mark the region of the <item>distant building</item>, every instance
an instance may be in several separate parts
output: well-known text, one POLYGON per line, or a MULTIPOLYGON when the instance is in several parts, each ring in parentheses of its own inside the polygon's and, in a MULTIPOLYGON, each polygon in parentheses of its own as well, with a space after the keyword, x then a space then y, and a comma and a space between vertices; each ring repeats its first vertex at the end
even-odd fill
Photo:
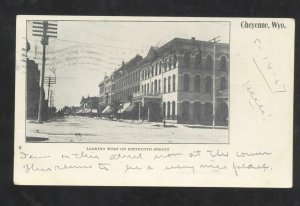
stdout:
POLYGON ((110 76, 112 88, 111 99, 114 102, 131 102, 132 119, 145 119, 149 121, 162 121, 162 119, 179 123, 193 124, 212 125, 213 117, 217 125, 224 126, 228 125, 228 118, 229 110, 228 106, 229 64, 229 44, 220 43, 216 43, 215 64, 215 92, 216 96, 215 109, 215 118, 213 115, 213 74, 214 58, 213 43, 203 41, 199 41, 194 38, 190 39, 184 39, 176 38, 161 47, 151 47, 146 57, 142 58, 138 56, 122 66, 110 76))

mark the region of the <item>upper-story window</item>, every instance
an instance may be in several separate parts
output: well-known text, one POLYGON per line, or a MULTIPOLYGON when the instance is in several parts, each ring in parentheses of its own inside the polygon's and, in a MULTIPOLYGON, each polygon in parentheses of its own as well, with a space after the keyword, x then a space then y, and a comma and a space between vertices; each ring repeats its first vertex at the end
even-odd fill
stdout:
POLYGON ((201 50, 199 54, 198 52, 195 57, 195 69, 200 69, 201 65, 201 59, 202 61, 201 56, 201 50))
POLYGON ((225 56, 223 56, 222 55, 220 64, 221 70, 226 71, 227 69, 227 61, 225 56))
POLYGON ((186 68, 189 68, 190 64, 190 54, 191 53, 187 52, 184 54, 184 64, 186 68))
POLYGON ((174 73, 173 78, 173 83, 172 86, 173 84, 172 88, 173 86, 172 90, 175 91, 176 89, 176 75, 174 73))
POLYGON ((210 94, 212 91, 212 77, 211 76, 207 76, 206 78, 205 87, 205 92, 210 94))
POLYGON ((220 90, 224 90, 227 89, 227 81, 225 77, 221 77, 220 80, 220 90))
POLYGON ((163 87, 163 92, 166 93, 166 78, 164 78, 163 87))
POLYGON ((200 76, 198 75, 196 75, 194 79, 194 91, 199 92, 200 92, 200 76))
POLYGON ((187 74, 184 75, 183 87, 183 91, 189 91, 189 84, 190 76, 187 74))
POLYGON ((168 65, 170 71, 172 68, 172 59, 170 55, 168 62, 168 65))
POLYGON ((165 58, 164 65, 164 72, 168 71, 167 70, 167 58, 165 58))
POLYGON ((172 91, 171 90, 171 76, 169 76, 168 79, 168 92, 172 91))
POLYGON ((154 66, 152 64, 151 69, 151 77, 155 76, 154 75, 154 66))
POLYGON ((155 77, 158 73, 158 63, 156 61, 155 66, 155 77))
POLYGON ((177 56, 178 55, 174 54, 173 61, 173 67, 176 68, 177 64, 177 56))
POLYGON ((162 62, 160 60, 159 65, 159 74, 161 74, 161 72, 162 62))
POLYGON ((208 70, 212 70, 213 64, 213 60, 211 55, 208 55, 206 58, 206 69, 208 70))

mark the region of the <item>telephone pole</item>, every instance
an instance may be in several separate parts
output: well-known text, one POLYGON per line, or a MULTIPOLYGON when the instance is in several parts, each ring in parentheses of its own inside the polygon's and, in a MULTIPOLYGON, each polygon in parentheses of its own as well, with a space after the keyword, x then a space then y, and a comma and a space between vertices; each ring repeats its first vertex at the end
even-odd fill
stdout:
POLYGON ((220 41, 220 39, 219 41, 220 36, 218 36, 214 38, 208 41, 208 42, 212 42, 213 44, 213 76, 212 74, 213 78, 212 77, 213 81, 213 115, 212 128, 215 129, 215 124, 216 102, 216 88, 215 84, 216 76, 215 72, 216 68, 215 64, 216 60, 216 43, 220 41))
POLYGON ((49 39, 49 37, 56 38, 57 38, 56 33, 57 35, 57 24, 51 23, 50 23, 47 21, 34 21, 33 24, 33 36, 37 36, 41 37, 41 43, 43 47, 42 67, 41 78, 41 83, 40 92, 39 103, 38 118, 38 122, 41 123, 43 122, 42 118, 44 95, 44 79, 45 71, 46 51, 46 45, 48 45, 49 39))
POLYGON ((51 85, 57 84, 56 83, 56 78, 54 77, 46 77, 45 80, 45 84, 49 85, 48 86, 48 94, 47 92, 48 98, 47 97, 48 102, 49 106, 50 105, 52 104, 49 104, 50 102, 50 98, 49 100, 50 94, 50 89, 51 85))

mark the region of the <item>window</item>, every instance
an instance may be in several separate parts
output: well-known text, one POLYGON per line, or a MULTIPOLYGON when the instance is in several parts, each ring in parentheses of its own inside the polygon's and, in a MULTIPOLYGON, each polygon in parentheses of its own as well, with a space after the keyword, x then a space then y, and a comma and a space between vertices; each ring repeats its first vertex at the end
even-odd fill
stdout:
POLYGON ((164 78, 164 93, 166 93, 166 78, 164 78))
POLYGON ((213 64, 213 60, 211 55, 208 55, 206 58, 206 70, 212 70, 213 64))
POLYGON ((168 63, 169 69, 170 71, 172 68, 172 59, 170 55, 168 63))
POLYGON ((149 83, 147 83, 147 92, 149 92, 149 83))
POLYGON ((172 101, 172 118, 174 121, 175 117, 175 101, 172 101))
POLYGON ((227 61, 225 56, 222 56, 221 59, 221 64, 220 62, 221 70, 226 71, 227 67, 227 61))
POLYGON ((155 80, 154 83, 154 92, 157 92, 157 80, 155 80))
POLYGON ((188 52, 184 54, 184 64, 187 70, 189 68, 190 64, 190 53, 188 52))
POLYGON ((206 78, 205 87, 205 92, 207 93, 211 93, 212 91, 212 77, 211 76, 207 76, 206 78))
POLYGON ((189 91, 189 80, 190 78, 188 74, 186 74, 184 75, 183 90, 185 91, 189 91))
POLYGON ((196 92, 200 92, 200 76, 198 75, 196 75, 194 79, 194 91, 196 92))
POLYGON ((156 63, 155 66, 155 77, 158 73, 158 63, 156 63))
POLYGON ((161 74, 161 70, 162 62, 160 60, 159 65, 159 74, 161 74))
POLYGON ((164 65, 164 72, 168 71, 167 70, 167 58, 165 58, 164 65))
POLYGON ((167 119, 170 119, 170 102, 167 102, 167 119))
POLYGON ((201 52, 197 54, 196 53, 195 62, 195 69, 200 69, 201 67, 201 52))
POLYGON ((207 102, 206 101, 204 108, 205 108, 204 115, 206 120, 212 120, 213 116, 212 118, 213 112, 213 107, 211 103, 207 102))
POLYGON ((166 110, 166 104, 167 103, 163 102, 163 109, 162 114, 163 112, 163 118, 165 118, 166 110))
POLYGON ((158 85, 158 92, 161 92, 161 80, 159 78, 158 85))
POLYGON ((152 64, 151 71, 151 77, 155 76, 154 75, 154 66, 152 64))
POLYGON ((185 100, 182 104, 182 117, 183 121, 188 121, 190 118, 189 114, 190 110, 190 102, 186 101, 185 100))
POLYGON ((153 82, 151 82, 151 93, 153 90, 153 82))
POLYGON ((171 76, 169 76, 168 79, 168 92, 170 92, 171 86, 171 76))
POLYGON ((176 91, 176 75, 174 73, 173 78, 173 83, 172 88, 173 86, 172 90, 175 91, 176 91))
POLYGON ((227 81, 225 77, 221 77, 220 80, 220 89, 221 91, 227 89, 227 81))
POLYGON ((175 53, 173 60, 173 67, 176 68, 177 64, 177 57, 175 53))

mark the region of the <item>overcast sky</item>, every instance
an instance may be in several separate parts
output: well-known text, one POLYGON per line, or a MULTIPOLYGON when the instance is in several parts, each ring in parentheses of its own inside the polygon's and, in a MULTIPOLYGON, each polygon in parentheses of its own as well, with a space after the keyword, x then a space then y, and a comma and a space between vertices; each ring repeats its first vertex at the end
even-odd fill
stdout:
MULTIPOLYGON (((58 108, 65 106, 78 106, 82 96, 98 96, 99 91, 98 86, 99 82, 103 79, 105 73, 109 75, 121 65, 122 61, 127 62, 139 53, 144 58, 151 46, 161 46, 176 37, 189 39, 194 36, 197 40, 207 41, 217 36, 221 36, 220 40, 224 43, 229 43, 229 22, 128 22, 111 22, 89 21, 57 21, 57 38, 51 38, 47 47, 46 73, 45 76, 54 76, 49 70, 54 67, 56 71, 57 84, 51 89, 55 90, 55 97, 54 105, 58 108)), ((32 36, 32 22, 28 22, 27 27, 27 38, 31 46, 31 50, 27 54, 29 58, 35 60, 39 65, 39 69, 41 69, 42 46, 40 43, 40 38, 32 36)), ((47 87, 45 89, 47 95, 47 87)))

